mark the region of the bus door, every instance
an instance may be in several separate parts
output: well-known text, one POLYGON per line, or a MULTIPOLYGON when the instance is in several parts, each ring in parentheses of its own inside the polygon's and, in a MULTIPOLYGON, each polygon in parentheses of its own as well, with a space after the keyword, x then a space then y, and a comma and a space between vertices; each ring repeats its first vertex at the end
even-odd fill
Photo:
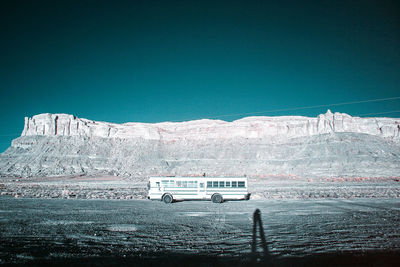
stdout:
POLYGON ((161 190, 160 182, 156 182, 156 188, 158 188, 158 191, 162 191, 161 190))
POLYGON ((205 181, 199 181, 198 194, 200 199, 206 199, 206 188, 205 181))

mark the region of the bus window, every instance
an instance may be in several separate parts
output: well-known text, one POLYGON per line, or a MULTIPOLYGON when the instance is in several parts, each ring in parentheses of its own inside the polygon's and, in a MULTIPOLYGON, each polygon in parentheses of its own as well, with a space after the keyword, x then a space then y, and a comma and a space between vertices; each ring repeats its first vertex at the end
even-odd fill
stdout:
POLYGON ((191 188, 197 188, 197 181, 189 181, 188 183, 188 187, 191 188))
POLYGON ((211 188, 212 186, 212 182, 211 181, 207 181, 207 188, 211 188))
POLYGON ((199 186, 200 188, 204 188, 204 183, 200 183, 199 186))
POLYGON ((188 187, 188 181, 183 181, 183 187, 188 187))
POLYGON ((164 187, 173 187, 173 180, 162 180, 161 182, 164 187))
POLYGON ((241 188, 245 187, 245 182, 243 181, 239 181, 238 183, 238 187, 243 187, 241 188))
POLYGON ((217 188, 218 186, 218 181, 214 181, 213 183, 213 187, 217 188))
POLYGON ((237 182, 236 181, 232 181, 232 187, 237 187, 237 182))
POLYGON ((230 181, 226 181, 226 187, 230 187, 230 181))
POLYGON ((183 187, 183 185, 182 181, 176 181, 176 186, 179 187, 183 187))
POLYGON ((220 181, 219 183, 219 187, 222 187, 220 188, 225 187, 225 182, 224 181, 220 181))

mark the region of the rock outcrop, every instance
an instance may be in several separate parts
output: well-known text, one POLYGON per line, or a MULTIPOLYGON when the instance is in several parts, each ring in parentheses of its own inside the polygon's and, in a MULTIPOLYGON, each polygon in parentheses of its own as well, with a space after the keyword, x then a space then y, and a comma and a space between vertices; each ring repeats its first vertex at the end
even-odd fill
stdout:
POLYGON ((315 118, 296 116, 266 117, 249 117, 231 122, 216 120, 199 120, 184 122, 142 123, 132 123, 118 124, 94 121, 78 118, 72 115, 64 114, 41 114, 25 119, 25 125, 21 136, 79 136, 109 138, 142 138, 148 140, 173 140, 188 139, 192 140, 207 139, 258 138, 269 138, 273 137, 286 138, 292 138, 317 135, 321 134, 346 132, 361 133, 382 137, 399 141, 400 137, 400 119, 384 118, 365 118, 355 117, 342 113, 333 114, 328 110, 327 114, 322 114, 315 118))
POLYGON ((262 176, 282 174, 306 177, 328 177, 351 176, 379 177, 399 176, 400 158, 399 125, 400 119, 384 118, 360 118, 329 111, 314 118, 294 116, 276 117, 249 117, 231 122, 216 120, 201 120, 184 122, 142 123, 130 123, 120 124, 92 121, 65 114, 41 114, 25 119, 25 125, 22 136, 12 141, 12 146, 0 155, 0 175, 24 177, 65 175, 108 174, 130 177, 146 177, 150 175, 198 175, 204 173, 211 175, 257 175, 262 176))

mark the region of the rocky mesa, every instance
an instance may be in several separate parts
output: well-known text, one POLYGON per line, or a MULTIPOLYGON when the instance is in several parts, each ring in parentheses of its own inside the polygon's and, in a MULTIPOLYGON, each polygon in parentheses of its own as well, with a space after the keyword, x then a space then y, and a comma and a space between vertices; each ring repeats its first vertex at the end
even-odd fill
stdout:
POLYGON ((183 122, 143 123, 132 123, 118 124, 88 120, 65 114, 40 114, 31 118, 25 117, 24 129, 21 136, 77 136, 111 138, 141 138, 147 140, 176 140, 189 139, 193 140, 210 139, 255 138, 267 139, 272 138, 292 138, 342 132, 362 133, 398 141, 400 137, 400 119, 384 118, 360 118, 341 113, 332 114, 329 109, 326 114, 321 114, 315 118, 296 116, 264 117, 262 116, 245 118, 231 122, 219 120, 208 120, 208 119, 183 122))
POLYGON ((41 114, 25 119, 24 129, 20 137, 14 140, 10 148, 0 155, 0 175, 10 177, 31 177, 42 176, 110 174, 131 177, 145 177, 149 175, 198 175, 204 173, 211 175, 253 175, 257 176, 285 174, 306 177, 326 177, 355 176, 378 177, 398 176, 400 164, 400 119, 388 118, 365 118, 355 117, 342 113, 332 113, 328 110, 326 114, 321 114, 315 118, 298 116, 256 117, 248 117, 231 122, 207 119, 183 122, 141 123, 129 123, 119 124, 89 120, 66 114, 41 114))

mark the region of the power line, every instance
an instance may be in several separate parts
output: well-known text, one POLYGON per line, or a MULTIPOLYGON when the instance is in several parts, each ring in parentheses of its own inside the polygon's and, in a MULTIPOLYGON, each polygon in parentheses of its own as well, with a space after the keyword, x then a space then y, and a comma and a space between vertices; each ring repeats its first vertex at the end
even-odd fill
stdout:
POLYGON ((400 113, 400 110, 395 110, 393 111, 382 112, 370 113, 360 114, 357 116, 365 116, 372 115, 383 114, 396 113, 400 113))
POLYGON ((317 105, 311 106, 296 107, 290 108, 280 109, 261 111, 253 112, 251 113, 233 114, 220 115, 219 117, 230 116, 242 115, 246 115, 264 113, 276 112, 289 111, 305 109, 319 108, 322 107, 338 106, 354 104, 367 103, 373 102, 386 101, 400 99, 400 95, 399 97, 386 98, 378 99, 374 99, 358 101, 346 102, 330 104, 317 105))
MULTIPOLYGON (((242 113, 224 114, 216 116, 210 117, 207 119, 218 119, 224 117, 240 116, 247 115, 251 115, 265 113, 277 112, 290 111, 318 108, 325 107, 341 106, 348 105, 366 103, 385 101, 394 100, 400 99, 400 95, 396 97, 387 98, 373 99, 356 101, 327 104, 308 106, 297 107, 280 109, 269 110, 250 112, 246 113, 242 113)), ((178 120, 174 120, 176 121, 170 121, 173 122, 178 122, 178 120)))

